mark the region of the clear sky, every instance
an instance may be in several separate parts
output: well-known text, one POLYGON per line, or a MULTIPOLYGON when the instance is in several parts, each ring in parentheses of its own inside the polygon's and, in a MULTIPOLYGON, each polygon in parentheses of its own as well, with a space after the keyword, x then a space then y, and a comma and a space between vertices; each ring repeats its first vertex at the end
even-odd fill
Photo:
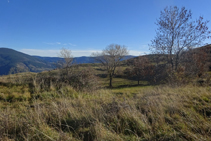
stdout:
MULTIPOLYGON (((131 55, 140 55, 145 53, 149 53, 149 49, 148 45, 155 35, 156 26, 155 23, 157 18, 158 20, 161 11, 167 6, 176 6, 180 7, 184 6, 192 11, 193 15, 193 20, 203 15, 204 19, 211 20, 211 0, 0 0, 0 47, 5 47, 14 49, 31 55, 48 56, 57 56, 59 51, 62 47, 70 49, 74 57, 83 56, 88 56, 93 52, 100 51, 110 44, 114 43, 127 46, 131 55)), ((209 24, 209 28, 211 28, 211 21, 209 24)), ((211 41, 207 40, 209 44, 211 41)))

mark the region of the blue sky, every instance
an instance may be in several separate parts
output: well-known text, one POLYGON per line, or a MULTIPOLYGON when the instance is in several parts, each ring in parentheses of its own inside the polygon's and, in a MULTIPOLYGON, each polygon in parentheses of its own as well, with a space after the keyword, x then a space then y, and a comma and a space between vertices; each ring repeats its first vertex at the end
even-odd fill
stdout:
MULTIPOLYGON (((149 49, 148 45, 155 35, 156 26, 155 23, 157 18, 158 20, 161 11, 167 6, 176 6, 180 7, 184 6, 192 11, 193 15, 193 20, 203 15, 204 19, 211 20, 211 0, 0 0, 0 47, 5 47, 14 49, 31 55, 48 56, 57 56, 61 48, 67 48, 71 50, 74 57, 83 56, 88 56, 93 52, 100 51, 108 45, 113 43, 127 46, 131 55, 139 55, 149 53, 149 49)), ((209 24, 209 28, 211 28, 211 21, 209 24)), ((211 41, 207 40, 209 44, 211 41)))

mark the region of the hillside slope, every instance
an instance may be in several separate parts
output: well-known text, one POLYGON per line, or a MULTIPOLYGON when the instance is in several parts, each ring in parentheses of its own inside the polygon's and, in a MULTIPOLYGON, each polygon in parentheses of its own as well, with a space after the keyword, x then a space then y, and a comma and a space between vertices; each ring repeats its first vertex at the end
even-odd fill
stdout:
MULTIPOLYGON (((211 44, 207 45, 201 47, 193 48, 194 49, 187 51, 182 52, 185 53, 190 53, 188 52, 192 51, 192 53, 200 53, 198 52, 203 51, 206 55, 207 60, 206 61, 207 63, 211 63, 211 44)), ((148 55, 143 55, 140 57, 147 57, 145 58, 149 59, 150 62, 155 63, 159 62, 159 61, 163 62, 161 61, 166 62, 167 60, 167 56, 169 55, 165 54, 146 54, 148 55)), ((132 58, 131 58, 127 60, 130 63, 134 63, 132 62, 136 59, 138 59, 138 57, 134 57, 132 58)), ((171 55, 174 56, 174 54, 171 55)))
POLYGON ((6 75, 10 73, 25 72, 29 71, 32 72, 40 72, 45 70, 49 70, 53 68, 52 64, 35 57, 19 52, 12 49, 4 48, 0 48, 0 75, 6 75))

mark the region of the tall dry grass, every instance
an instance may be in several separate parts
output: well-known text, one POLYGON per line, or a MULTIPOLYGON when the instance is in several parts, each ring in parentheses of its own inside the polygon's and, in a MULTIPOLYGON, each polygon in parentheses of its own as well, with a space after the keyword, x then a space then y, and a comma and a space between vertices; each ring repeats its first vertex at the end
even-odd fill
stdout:
POLYGON ((71 86, 65 86, 58 90, 54 91, 39 92, 39 96, 30 98, 30 100, 20 101, 17 100, 10 102, 1 99, 0 120, 0 140, 54 140, 58 141, 73 140, 111 140, 109 141, 118 140, 183 140, 211 140, 211 87, 199 87, 193 86, 177 87, 159 86, 148 89, 149 88, 143 89, 136 93, 125 93, 123 88, 121 95, 117 95, 110 90, 97 90, 91 93, 79 92, 75 91, 71 86))

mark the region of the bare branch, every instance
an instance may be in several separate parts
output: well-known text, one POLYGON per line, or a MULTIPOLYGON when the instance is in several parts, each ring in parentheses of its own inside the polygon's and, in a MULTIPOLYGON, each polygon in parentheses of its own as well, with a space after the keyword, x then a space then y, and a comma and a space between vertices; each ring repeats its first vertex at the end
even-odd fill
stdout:
POLYGON ((94 56, 96 61, 97 62, 102 64, 106 69, 110 79, 110 87, 112 87, 112 79, 115 73, 115 68, 119 66, 121 61, 123 60, 126 55, 128 55, 128 51, 126 47, 125 46, 121 46, 117 44, 112 44, 108 46, 100 53, 93 53, 92 56, 94 56))
POLYGON ((210 32, 207 25, 209 21, 203 21, 203 17, 199 17, 196 21, 191 21, 192 17, 192 14, 190 10, 186 10, 184 6, 180 9, 176 6, 172 7, 167 7, 162 11, 161 12, 160 17, 157 21, 156 24, 158 27, 156 31, 156 35, 155 37, 151 42, 150 49, 153 53, 160 54, 168 54, 168 63, 172 65, 172 70, 177 70, 178 66, 180 62, 181 55, 185 54, 181 52, 187 51, 193 48, 201 46, 203 42, 205 39, 210 37, 210 32))

